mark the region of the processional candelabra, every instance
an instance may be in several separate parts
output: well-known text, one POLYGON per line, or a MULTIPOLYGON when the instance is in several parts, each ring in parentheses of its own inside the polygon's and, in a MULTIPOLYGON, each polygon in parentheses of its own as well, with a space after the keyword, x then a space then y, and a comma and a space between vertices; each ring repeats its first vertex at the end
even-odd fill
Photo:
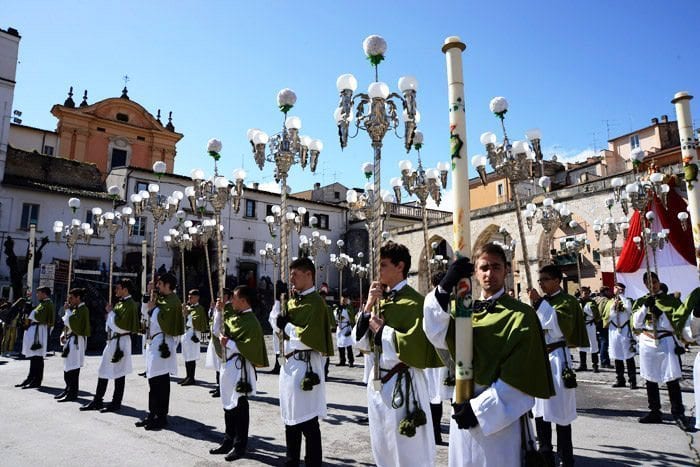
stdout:
POLYGON ((574 237, 574 239, 568 240, 564 243, 563 248, 564 252, 569 255, 573 255, 575 258, 577 269, 578 278, 577 282, 580 290, 581 286, 581 274, 580 261, 579 256, 581 251, 590 244, 589 240, 585 239, 585 234, 580 236, 574 237))
MULTIPOLYGON (((59 220, 54 221, 53 228, 56 242, 65 241, 69 252, 69 258, 67 282, 67 294, 71 288, 73 266, 73 258, 75 246, 79 240, 83 240, 87 245, 95 233, 91 223, 82 223, 78 218, 73 218, 69 225, 64 225, 63 221, 59 220)), ((78 198, 70 198, 68 204, 74 215, 80 207, 81 203, 78 198)))
POLYGON ((515 141, 511 143, 507 135, 504 120, 509 107, 506 99, 502 97, 496 97, 490 101, 490 109, 500 120, 504 140, 499 145, 496 135, 490 132, 483 133, 480 138, 481 143, 486 147, 487 156, 476 155, 472 159, 472 163, 477 170, 483 185, 487 185, 486 166, 487 160, 495 172, 508 180, 514 204, 524 262, 527 287, 529 289, 533 287, 526 241, 521 212, 521 201, 517 188, 517 184, 525 180, 534 179, 535 175, 543 176, 543 155, 541 149, 541 134, 539 129, 531 129, 526 132, 527 141, 515 141))
MULTIPOLYGON (((364 52, 374 69, 375 80, 369 85, 367 93, 353 94, 357 87, 357 79, 351 74, 341 75, 335 83, 340 94, 340 101, 334 115, 338 127, 341 148, 346 147, 349 137, 355 137, 361 130, 365 130, 370 137, 374 155, 373 173, 374 179, 373 196, 366 201, 372 203, 370 228, 372 273, 372 280, 378 280, 380 262, 379 251, 382 241, 382 229, 380 223, 384 201, 381 196, 381 157, 384 137, 388 131, 393 130, 398 138, 399 119, 397 104, 403 106, 404 134, 404 147, 408 153, 412 147, 416 128, 421 116, 417 110, 416 93, 418 85, 415 77, 403 77, 399 79, 398 86, 402 94, 391 93, 387 84, 378 80, 378 65, 385 57, 387 43, 381 36, 373 35, 366 38, 363 43, 364 52), (349 130, 353 118, 355 122, 355 135, 349 136, 349 130)), ((379 361, 381 348, 375 345, 374 372, 374 387, 378 390, 381 386, 379 361)), ((380 314, 378 304, 372 313, 380 314)))
MULTIPOLYGON (((307 209, 302 206, 297 209, 297 212, 289 211, 283 216, 281 207, 278 205, 271 206, 271 215, 266 216, 265 221, 268 227, 270 234, 273 239, 277 237, 277 231, 282 232, 284 224, 289 232, 296 231, 299 236, 301 233, 307 209)), ((262 258, 272 260, 274 269, 273 278, 277 275, 278 278, 282 278, 282 271, 277 272, 279 267, 281 270, 282 258, 282 241, 280 237, 280 245, 275 252, 273 243, 267 243, 265 250, 259 250, 262 258), (266 251, 264 256, 263 251, 266 251)), ((274 297, 277 298, 277 282, 275 278, 273 286, 274 297)), ((287 255, 289 250, 285 250, 287 255)))
POLYGON ((223 289, 225 285, 225 263, 223 238, 222 212, 229 202, 234 212, 239 212, 243 193, 243 184, 247 173, 240 168, 233 171, 233 177, 234 181, 232 187, 226 177, 219 175, 218 168, 218 162, 221 156, 222 142, 216 139, 210 139, 207 145, 207 152, 214 160, 214 175, 212 179, 207 179, 203 170, 198 168, 192 171, 191 176, 193 184, 184 189, 192 211, 202 218, 210 210, 214 212, 213 227, 216 238, 217 256, 218 297, 223 301, 223 289))
POLYGON ((432 252, 431 257, 429 261, 430 269, 433 273, 444 272, 447 270, 449 261, 442 255, 437 253, 438 248, 439 246, 438 242, 432 242, 430 246, 432 252))
POLYGON ((369 268, 361 263, 364 256, 364 252, 358 252, 357 257, 359 262, 355 263, 353 262, 350 267, 350 270, 352 274, 358 277, 359 283, 359 303, 361 309, 363 302, 363 292, 362 283, 364 278, 368 277, 369 273, 369 268))
POLYGON ((116 198, 119 192, 119 187, 113 186, 108 190, 113 197, 113 207, 114 211, 103 213, 101 208, 95 206, 92 210, 92 218, 95 232, 99 235, 100 231, 106 230, 109 236, 109 263, 108 286, 108 304, 112 304, 114 256, 116 237, 117 232, 125 226, 127 236, 131 236, 136 220, 133 214, 133 208, 129 206, 122 207, 121 212, 116 211, 116 198))
POLYGON ((611 213, 611 216, 601 221, 600 219, 596 219, 593 224, 593 230, 597 241, 600 241, 601 234, 605 235, 609 240, 611 245, 611 254, 613 266, 613 282, 617 283, 616 274, 616 241, 621 233, 624 240, 627 238, 629 228, 629 224, 626 217, 620 217, 617 221, 612 217, 612 208, 615 202, 615 199, 611 197, 606 199, 606 204, 611 213))
POLYGON ((344 247, 345 243, 342 239, 338 239, 336 243, 339 252, 338 255, 334 254, 330 254, 330 263, 335 266, 339 273, 339 304, 342 308, 343 286, 342 288, 343 280, 343 269, 348 267, 352 267, 354 259, 348 255, 342 252, 342 248, 344 247))
POLYGON ((189 229, 194 227, 192 220, 185 220, 186 214, 184 210, 179 210, 176 214, 178 223, 176 228, 169 229, 168 234, 163 237, 164 243, 173 250, 178 249, 181 262, 181 284, 182 304, 187 302, 185 263, 185 252, 190 251, 193 245, 193 239, 189 229))
POLYGON ((208 242, 216 232, 217 227, 216 220, 207 218, 201 220, 200 225, 193 226, 188 229, 194 245, 203 248, 204 251, 210 300, 210 305, 213 305, 215 299, 213 291, 213 287, 208 242))
POLYGON ((498 233, 502 236, 503 240, 494 242, 503 248, 509 268, 507 275, 508 280, 506 286, 506 293, 509 287, 514 287, 513 265, 512 264, 515 258, 515 254, 517 243, 505 226, 501 226, 498 233))
POLYGON ((412 161, 408 160, 400 161, 399 166, 401 177, 392 178, 390 182, 393 188, 398 203, 401 203, 401 187, 403 187, 409 195, 415 195, 421 207, 422 217, 422 228, 424 240, 424 260, 427 266, 427 273, 426 290, 430 290, 431 284, 432 270, 428 227, 427 204, 429 196, 439 207, 441 200, 441 190, 446 188, 449 164, 444 162, 439 162, 436 168, 423 169, 420 151, 423 145, 423 134, 416 130, 414 134, 413 146, 418 156, 418 167, 413 171, 412 161))
POLYGON ((307 257, 312 260, 318 269, 319 263, 317 256, 321 252, 327 252, 329 247, 332 242, 326 235, 322 235, 317 231, 313 231, 310 238, 305 235, 299 235, 299 250, 302 257, 307 257))

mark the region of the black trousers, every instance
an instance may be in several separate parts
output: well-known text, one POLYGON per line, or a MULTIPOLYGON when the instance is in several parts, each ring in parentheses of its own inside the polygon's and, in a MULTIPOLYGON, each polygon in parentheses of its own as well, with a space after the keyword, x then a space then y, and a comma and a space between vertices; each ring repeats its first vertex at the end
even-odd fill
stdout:
POLYGON ((228 410, 224 410, 226 437, 233 441, 233 451, 241 453, 246 452, 250 419, 249 412, 249 405, 247 397, 242 396, 238 398, 238 403, 235 408, 228 410))
MULTIPOLYGON (((564 466, 573 466, 574 462, 571 425, 556 425, 557 437, 557 451, 564 466)), ((553 453, 552 436, 551 422, 545 422, 542 417, 536 417, 535 422, 536 432, 539 445, 539 451, 545 453, 553 453)))
POLYGON ((322 449, 320 429, 318 417, 314 418, 305 422, 295 425, 285 425, 285 432, 287 453, 285 463, 285 467, 295 467, 299 465, 300 461, 300 457, 302 434, 305 439, 305 466, 310 467, 320 467, 322 464, 322 449))
MULTIPOLYGON (((123 376, 118 378, 114 379, 114 391, 112 399, 112 405, 117 406, 121 406, 121 404, 123 397, 125 385, 125 376, 123 376)), ((98 381, 94 399, 96 401, 103 401, 106 392, 108 381, 106 378, 98 378, 98 381)))
POLYGON ((170 376, 167 372, 166 374, 154 377, 148 379, 149 387, 149 416, 165 417, 168 413, 169 409, 170 383, 170 376))
POLYGON ((625 384, 625 378, 624 374, 625 370, 625 362, 627 366, 627 373, 629 381, 631 385, 636 385, 636 363, 633 357, 624 361, 622 360, 615 360, 615 369, 618 383, 625 384))
MULTIPOLYGON (((682 402, 682 396, 680 386, 680 380, 675 380, 666 383, 669 395, 671 406, 671 411, 672 415, 677 416, 684 415, 684 406, 682 402)), ((661 406, 659 387, 658 383, 647 381, 646 386, 649 408, 651 411, 660 412, 661 406)))
POLYGON ((64 380, 66 385, 67 397, 77 397, 79 389, 79 378, 80 368, 68 371, 64 371, 64 380))
POLYGON ((354 364, 354 356, 352 348, 352 346, 349 346, 345 347, 338 347, 340 364, 345 364, 346 360, 346 350, 347 352, 347 358, 348 362, 352 365, 354 364))
POLYGON ((29 372, 27 378, 28 384, 32 384, 41 385, 43 379, 44 365, 44 361, 43 357, 39 356, 30 357, 30 361, 29 372))

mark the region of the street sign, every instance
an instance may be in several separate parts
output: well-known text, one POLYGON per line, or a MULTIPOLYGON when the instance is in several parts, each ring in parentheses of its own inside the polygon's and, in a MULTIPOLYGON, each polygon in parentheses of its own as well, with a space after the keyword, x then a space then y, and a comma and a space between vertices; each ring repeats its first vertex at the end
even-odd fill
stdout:
POLYGON ((50 287, 53 291, 56 271, 56 264, 41 264, 40 268, 39 287, 50 287))

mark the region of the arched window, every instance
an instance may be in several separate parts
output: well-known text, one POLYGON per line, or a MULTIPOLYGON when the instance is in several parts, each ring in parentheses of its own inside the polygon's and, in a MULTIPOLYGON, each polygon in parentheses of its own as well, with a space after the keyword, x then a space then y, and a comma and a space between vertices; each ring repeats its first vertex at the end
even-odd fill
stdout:
POLYGON ((130 161, 131 149, 131 145, 125 137, 118 136, 116 137, 111 137, 108 149, 108 159, 109 161, 108 170, 120 167, 127 167, 130 161))

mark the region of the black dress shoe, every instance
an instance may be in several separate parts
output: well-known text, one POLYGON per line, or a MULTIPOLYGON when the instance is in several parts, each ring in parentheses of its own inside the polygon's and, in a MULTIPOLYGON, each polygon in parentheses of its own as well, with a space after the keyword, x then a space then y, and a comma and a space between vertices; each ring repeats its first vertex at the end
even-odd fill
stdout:
POLYGON ((37 383, 30 383, 29 385, 23 386, 22 385, 21 389, 30 389, 37 388, 41 387, 41 384, 37 383))
POLYGON ((154 420, 154 416, 150 415, 147 416, 147 417, 135 422, 135 426, 138 427, 144 427, 146 426, 154 420))
POLYGON ((116 405, 111 403, 109 404, 108 404, 100 410, 100 413, 107 413, 112 412, 116 413, 120 412, 121 408, 121 405, 116 405))
POLYGON ((218 385, 216 388, 212 389, 209 390, 209 393, 212 394, 219 390, 218 387, 218 385))
POLYGON ((227 437, 228 438, 225 438, 221 445, 216 448, 209 449, 209 453, 214 455, 225 454, 229 453, 232 450, 233 446, 233 440, 227 437))
POLYGON ((159 431, 167 426, 167 418, 163 417, 157 416, 144 426, 145 430, 150 431, 159 431))
POLYGON ((619 381, 615 383, 610 387, 616 388, 625 387, 627 383, 619 381))
POLYGON ((245 453, 245 451, 243 451, 233 450, 226 455, 225 458, 226 461, 234 461, 244 457, 245 453))
POLYGON ((94 400, 84 405, 79 408, 80 411, 86 411, 99 410, 103 408, 103 402, 101 401, 94 400))
POLYGON ((644 424, 659 424, 663 423, 662 414, 658 411, 651 411, 646 415, 640 418, 639 418, 638 422, 644 424))
POLYGON ((60 399, 66 396, 68 391, 67 390, 63 390, 62 392, 54 396, 54 399, 60 399))
POLYGON ((688 418, 683 415, 674 415, 673 417, 676 424, 678 426, 684 431, 687 432, 694 432, 695 430, 694 426, 689 422, 688 418))
POLYGON ((221 390, 217 389, 211 394, 211 397, 216 398, 220 397, 220 391, 221 390))
POLYGON ((15 384, 14 387, 16 387, 20 388, 24 386, 26 386, 30 384, 30 380, 29 379, 25 379, 24 381, 18 384, 15 384))
POLYGON ((78 399, 77 395, 66 395, 66 396, 62 398, 57 400, 57 402, 70 402, 75 401, 78 399))
POLYGON ((187 378, 180 382, 179 384, 182 386, 188 386, 195 385, 195 381, 193 379, 187 378))
POLYGON ((138 376, 146 377, 147 372, 145 370, 144 372, 138 373, 138 376))

